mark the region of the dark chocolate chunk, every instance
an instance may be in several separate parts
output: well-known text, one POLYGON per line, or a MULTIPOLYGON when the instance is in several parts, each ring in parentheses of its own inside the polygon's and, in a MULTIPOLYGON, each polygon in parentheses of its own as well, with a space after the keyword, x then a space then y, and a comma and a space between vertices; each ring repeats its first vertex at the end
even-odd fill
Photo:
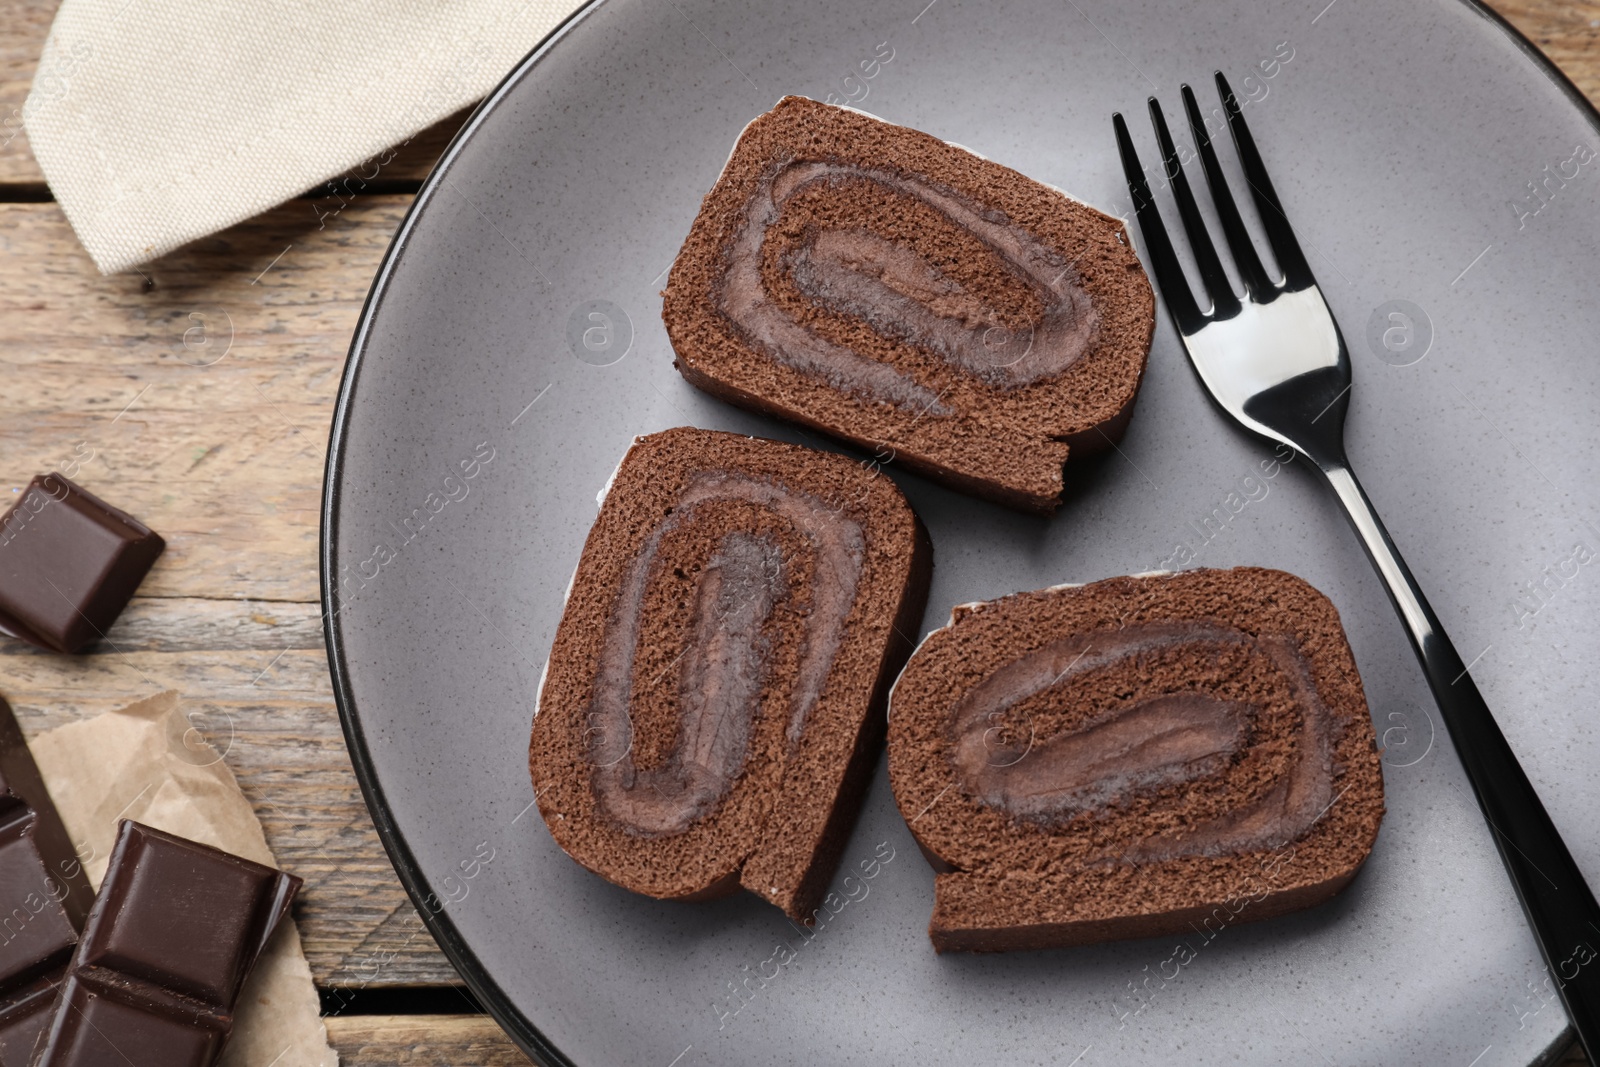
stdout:
POLYGON ((0 517, 0 629, 53 652, 75 653, 106 633, 164 548, 164 539, 126 513, 111 506, 58 473, 36 476, 9 511, 0 517))
POLYGON ((124 819, 100 892, 61 986, 55 1014, 33 1067, 207 1067, 217 1062, 231 1029, 241 987, 288 910, 300 878, 124 819))
POLYGON ((56 997, 59 975, 44 975, 24 987, 5 994, 5 1006, 0 1009, 0 1067, 29 1067, 34 1050, 49 1024, 56 997))
POLYGON ((0 1067, 27 1067, 41 1030, 47 1025, 57 982, 64 973, 94 896, 93 891, 8 704, 0 697, 0 1067))

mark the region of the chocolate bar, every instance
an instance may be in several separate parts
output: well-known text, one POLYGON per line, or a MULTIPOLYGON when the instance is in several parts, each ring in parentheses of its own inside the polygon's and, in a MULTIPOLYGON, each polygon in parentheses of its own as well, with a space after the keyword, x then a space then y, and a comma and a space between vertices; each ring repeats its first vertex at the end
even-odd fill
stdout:
POLYGON ((82 649, 107 632, 165 547, 163 539, 133 517, 99 499, 58 473, 37 476, 0 520, 0 629, 48 650, 72 654, 82 649))
POLYGON ((31 1067, 209 1067, 217 1062, 231 1030, 241 987, 285 915, 302 880, 284 872, 124 819, 102 885, 60 989, 54 1016, 31 1067))
POLYGON ((0 697, 0 1067, 27 1067, 39 1036, 48 1022, 57 982, 64 973, 95 895, 48 793, 8 703, 0 697))

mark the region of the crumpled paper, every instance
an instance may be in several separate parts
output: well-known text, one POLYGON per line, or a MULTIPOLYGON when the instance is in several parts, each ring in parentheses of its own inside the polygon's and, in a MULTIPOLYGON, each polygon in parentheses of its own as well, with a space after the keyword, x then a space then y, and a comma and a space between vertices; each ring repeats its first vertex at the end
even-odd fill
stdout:
MULTIPOLYGON (((120 819, 127 818, 267 865, 278 866, 256 817, 222 755, 206 742, 179 710, 179 693, 167 690, 122 709, 48 731, 30 741, 30 749, 92 883, 98 888, 106 869, 120 819)), ((235 1024, 221 1067, 337 1067, 338 1055, 328 1046, 318 997, 293 919, 284 922, 260 959, 241 996, 235 1024)))

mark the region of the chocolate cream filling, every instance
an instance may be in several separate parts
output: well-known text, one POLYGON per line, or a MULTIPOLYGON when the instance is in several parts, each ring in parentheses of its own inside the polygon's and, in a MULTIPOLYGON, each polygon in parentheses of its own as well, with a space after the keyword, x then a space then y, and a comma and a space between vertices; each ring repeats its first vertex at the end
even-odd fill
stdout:
POLYGON ((821 696, 857 595, 865 552, 861 524, 818 497, 737 473, 710 471, 693 476, 671 514, 650 533, 629 566, 609 617, 587 719, 594 770, 591 783, 602 811, 629 832, 645 836, 674 835, 714 811, 744 767, 772 648, 765 626, 779 602, 805 595, 808 601, 785 736, 791 749, 803 732, 809 712, 821 696), (634 764, 630 699, 635 683, 634 664, 643 627, 642 606, 663 536, 699 521, 705 503, 739 499, 768 509, 801 535, 815 562, 807 589, 797 589, 793 569, 776 537, 736 529, 724 532, 692 589, 688 644, 678 661, 676 701, 681 723, 673 747, 661 765, 642 769, 634 764))
POLYGON ((1256 708, 1195 690, 1142 695, 1075 728, 1045 739, 1004 727, 1008 709, 1033 696, 1130 657, 1174 649, 1244 647, 1261 656, 1287 680, 1304 727, 1287 771, 1257 796, 1220 815, 1131 842, 1108 858, 1136 862, 1157 862, 1190 855, 1219 855, 1283 845, 1298 838, 1323 814, 1332 798, 1332 714, 1315 692, 1307 659, 1290 638, 1252 635, 1229 627, 1200 622, 1146 624, 1059 639, 1008 663, 968 691, 954 706, 952 759, 960 786, 982 803, 1016 817, 1047 823, 1110 807, 1129 796, 1197 780, 1222 770, 1246 745, 1256 708))
POLYGON ((951 366, 998 388, 1013 389, 1063 372, 1087 352, 1097 334, 1098 315, 1075 269, 1057 253, 999 212, 972 203, 952 191, 893 171, 845 163, 793 161, 778 166, 759 186, 729 247, 719 296, 722 313, 756 346, 777 362, 823 380, 839 391, 932 415, 952 414, 939 395, 898 367, 819 337, 768 297, 760 275, 765 236, 792 197, 823 182, 836 189, 847 181, 869 181, 886 187, 893 194, 918 200, 982 242, 1012 278, 1033 290, 1044 308, 1040 317, 1021 332, 1006 328, 981 299, 913 250, 864 229, 832 229, 813 234, 787 257, 793 285, 817 306, 864 320, 879 335, 932 352, 951 366))

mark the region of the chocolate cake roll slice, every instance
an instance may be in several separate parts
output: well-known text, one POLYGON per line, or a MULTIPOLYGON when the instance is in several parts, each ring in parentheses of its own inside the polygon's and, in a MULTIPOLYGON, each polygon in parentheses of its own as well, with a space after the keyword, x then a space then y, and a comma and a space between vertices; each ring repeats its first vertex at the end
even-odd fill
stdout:
POLYGON ((540 812, 559 845, 583 866, 621 887, 662 899, 703 900, 745 887, 803 921, 819 906, 882 743, 885 694, 921 623, 932 550, 917 518, 891 480, 844 456, 727 433, 681 428, 637 439, 612 479, 581 556, 540 689, 530 743, 530 769, 540 812))
POLYGON ((1154 323, 1154 296, 1121 222, 1023 175, 924 133, 807 99, 789 96, 746 128, 691 227, 663 294, 663 318, 685 379, 727 401, 814 427, 962 490, 1025 510, 1050 512, 1059 504, 1066 459, 1109 449, 1125 430, 1144 369, 1154 323))
POLYGON ((949 625, 932 633, 912 657, 890 696, 889 765, 895 800, 938 873, 930 935, 936 950, 1005 951, 1169 934, 1206 940, 1233 923, 1262 919, 1325 901, 1351 881, 1373 846, 1384 810, 1381 770, 1361 683, 1334 606, 1307 583, 1281 571, 1244 568, 1122 578, 1026 593, 956 608, 949 625))

